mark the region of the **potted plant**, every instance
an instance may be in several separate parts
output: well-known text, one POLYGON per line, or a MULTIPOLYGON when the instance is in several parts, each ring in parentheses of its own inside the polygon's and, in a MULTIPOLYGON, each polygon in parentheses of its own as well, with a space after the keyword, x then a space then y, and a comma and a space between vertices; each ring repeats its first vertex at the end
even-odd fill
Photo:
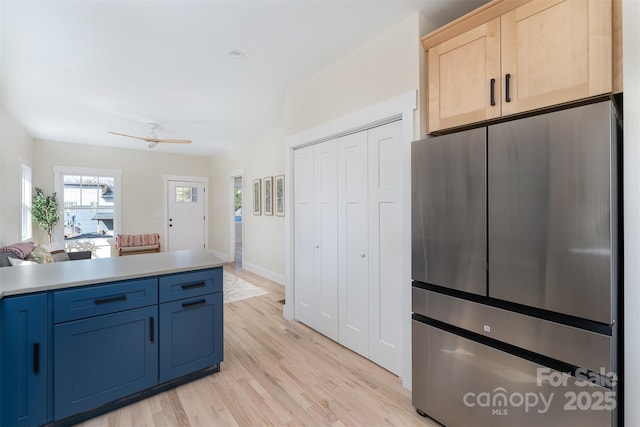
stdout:
POLYGON ((36 187, 33 197, 32 204, 32 217, 42 231, 46 231, 48 235, 50 244, 52 240, 52 235, 53 227, 60 221, 60 212, 59 210, 55 192, 51 195, 45 195, 42 189, 36 187))

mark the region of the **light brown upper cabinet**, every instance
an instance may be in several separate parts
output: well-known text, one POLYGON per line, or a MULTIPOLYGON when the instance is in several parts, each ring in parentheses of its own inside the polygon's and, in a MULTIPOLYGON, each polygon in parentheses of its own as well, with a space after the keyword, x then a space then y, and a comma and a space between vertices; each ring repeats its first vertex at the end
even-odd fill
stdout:
POLYGON ((500 75, 500 17, 433 47, 428 52, 428 97, 429 101, 428 120, 430 131, 438 130, 499 117, 501 113, 500 102, 501 93, 500 84, 496 80, 500 75))
POLYGON ((428 58, 428 125, 430 133, 519 113, 548 107, 612 92, 616 89, 614 64, 622 61, 615 61, 614 9, 612 0, 495 0, 421 39, 428 58))

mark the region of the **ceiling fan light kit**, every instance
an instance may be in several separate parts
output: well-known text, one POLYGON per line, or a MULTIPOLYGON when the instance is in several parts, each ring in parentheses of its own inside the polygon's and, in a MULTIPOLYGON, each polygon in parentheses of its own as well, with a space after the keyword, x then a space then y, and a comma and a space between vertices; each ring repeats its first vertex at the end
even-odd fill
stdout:
POLYGON ((121 136, 143 140, 147 143, 148 148, 152 148, 156 147, 158 143, 172 143, 189 144, 193 141, 185 139, 166 139, 158 138, 155 131, 159 128, 158 124, 154 123, 148 123, 150 137, 143 137, 131 135, 110 131, 108 133, 121 136))

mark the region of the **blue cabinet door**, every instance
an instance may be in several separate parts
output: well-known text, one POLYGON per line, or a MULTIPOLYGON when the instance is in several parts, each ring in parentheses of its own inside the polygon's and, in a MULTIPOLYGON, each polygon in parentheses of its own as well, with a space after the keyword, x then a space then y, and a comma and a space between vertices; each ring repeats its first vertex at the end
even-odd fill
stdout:
POLYGON ((75 414, 104 404, 156 385, 158 381, 158 367, 157 306, 152 306, 58 324, 54 326, 54 392, 55 396, 54 409, 55 420, 59 420, 75 414))
POLYGON ((0 300, 1 310, 1 375, 1 397, 2 395, 0 426, 11 426, 43 425, 46 421, 46 409, 47 313, 45 293, 25 296, 11 297, 0 300))
POLYGON ((160 369, 159 378, 162 383, 213 365, 223 361, 223 301, 222 292, 200 296, 160 304, 160 369))

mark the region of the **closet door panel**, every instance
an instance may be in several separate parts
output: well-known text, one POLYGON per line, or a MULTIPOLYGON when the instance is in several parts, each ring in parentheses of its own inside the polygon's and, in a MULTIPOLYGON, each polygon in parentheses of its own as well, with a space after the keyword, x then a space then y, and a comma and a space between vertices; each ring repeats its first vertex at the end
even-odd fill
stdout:
POLYGON ((314 255, 315 251, 314 220, 314 147, 310 146, 295 151, 294 156, 294 237, 295 253, 294 272, 295 294, 295 318, 311 327, 315 327, 314 322, 314 255))
POLYGON ((403 239, 401 225, 403 221, 402 211, 402 173, 402 150, 400 146, 401 122, 398 121, 368 130, 369 178, 369 323, 369 359, 395 373, 400 375, 401 365, 401 354, 402 302, 403 286, 411 286, 401 282, 402 272, 402 253, 403 239))
POLYGON ((314 277, 315 329, 334 340, 338 340, 338 270, 337 181, 337 143, 335 139, 314 146, 314 160, 315 238, 314 277))
POLYGON ((368 189, 367 154, 367 132, 363 131, 343 137, 338 140, 338 195, 339 283, 339 342, 349 348, 368 357, 369 323, 369 282, 368 271, 369 267, 368 252, 368 210, 367 193, 368 189))

